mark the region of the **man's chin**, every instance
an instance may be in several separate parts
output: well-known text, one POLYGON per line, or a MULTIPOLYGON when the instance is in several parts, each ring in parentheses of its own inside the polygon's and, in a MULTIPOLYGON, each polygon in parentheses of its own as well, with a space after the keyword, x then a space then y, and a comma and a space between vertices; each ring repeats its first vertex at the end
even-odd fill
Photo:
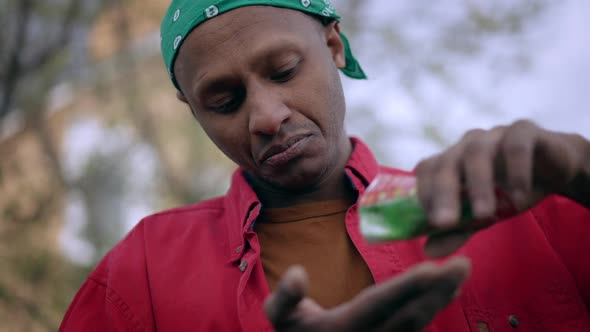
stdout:
POLYGON ((286 169, 283 171, 274 172, 271 174, 260 174, 256 176, 260 185, 262 190, 268 189, 270 191, 300 194, 312 191, 316 188, 319 183, 321 183, 322 172, 318 171, 306 170, 305 171, 299 170, 296 171, 292 170, 286 169))
POLYGON ((317 177, 309 175, 300 175, 302 176, 292 177, 287 176, 281 177, 277 177, 269 178, 265 179, 265 182, 272 186, 275 190, 279 191, 288 192, 295 194, 308 192, 312 190, 317 184, 317 177))

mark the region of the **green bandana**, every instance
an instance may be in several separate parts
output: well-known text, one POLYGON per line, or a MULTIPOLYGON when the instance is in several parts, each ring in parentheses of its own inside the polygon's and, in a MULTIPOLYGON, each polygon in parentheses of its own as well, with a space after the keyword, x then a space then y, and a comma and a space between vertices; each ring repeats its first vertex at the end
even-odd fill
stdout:
MULTIPOLYGON (((173 73, 174 63, 182 42, 193 29, 203 22, 225 12, 241 7, 255 5, 265 5, 292 9, 325 18, 337 20, 341 18, 331 4, 330 0, 173 0, 161 24, 161 45, 163 57, 171 79, 176 88, 180 90, 173 73)), ((352 78, 365 79, 366 75, 353 55, 347 38, 341 32, 341 37, 345 47, 345 54, 346 66, 341 69, 344 74, 352 78)))

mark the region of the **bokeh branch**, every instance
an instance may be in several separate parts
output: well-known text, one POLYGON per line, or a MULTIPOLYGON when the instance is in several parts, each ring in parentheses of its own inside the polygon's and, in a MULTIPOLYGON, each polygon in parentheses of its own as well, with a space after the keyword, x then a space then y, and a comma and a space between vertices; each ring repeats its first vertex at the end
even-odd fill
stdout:
MULTIPOLYGON (((18 81, 22 77, 21 72, 21 65, 20 58, 25 45, 25 42, 18 42, 25 40, 28 29, 30 18, 32 14, 32 0, 23 0, 18 2, 15 15, 16 23, 14 30, 14 38, 3 38, 3 45, 12 44, 12 49, 4 66, 0 72, 0 82, 3 82, 1 87, 2 95, 1 93, 2 100, 0 104, 0 123, 5 116, 9 113, 12 102, 18 81)), ((4 29, 5 33, 10 33, 11 29, 4 29)))
MULTIPOLYGON (((119 67, 125 69, 127 83, 124 87, 124 92, 126 103, 125 109, 137 129, 142 140, 150 144, 158 158, 162 180, 168 192, 173 196, 175 200, 184 204, 195 202, 202 193, 197 193, 189 186, 188 182, 178 177, 169 158, 163 143, 160 138, 160 133, 152 116, 143 103, 142 98, 139 98, 141 83, 137 66, 138 61, 134 56, 132 52, 127 52, 123 51, 124 55, 120 57, 119 67)), ((125 4, 125 0, 112 0, 112 4, 118 13, 116 23, 118 34, 118 45, 120 49, 125 50, 125 46, 131 44, 132 38, 130 27, 130 20, 129 11, 125 4)))
POLYGON ((82 1, 78 0, 71 0, 67 6, 67 7, 62 18, 63 23, 56 39, 42 50, 34 57, 20 66, 21 67, 22 75, 27 75, 48 63, 60 53, 68 44, 71 38, 76 20, 81 15, 81 7, 82 1))

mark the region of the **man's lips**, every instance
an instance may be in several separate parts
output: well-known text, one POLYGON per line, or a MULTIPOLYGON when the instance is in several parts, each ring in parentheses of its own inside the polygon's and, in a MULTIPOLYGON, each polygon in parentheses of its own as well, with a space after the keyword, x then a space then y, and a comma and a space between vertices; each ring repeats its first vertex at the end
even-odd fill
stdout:
POLYGON ((265 164, 273 166, 279 166, 284 164, 291 160, 300 155, 306 142, 310 135, 298 135, 290 138, 278 144, 274 144, 263 153, 261 158, 259 158, 259 164, 265 164))

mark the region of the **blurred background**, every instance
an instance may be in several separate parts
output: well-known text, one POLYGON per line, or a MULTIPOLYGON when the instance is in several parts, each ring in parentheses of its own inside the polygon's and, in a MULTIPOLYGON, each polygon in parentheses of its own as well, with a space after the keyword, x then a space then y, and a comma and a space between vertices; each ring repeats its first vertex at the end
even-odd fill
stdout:
MULTIPOLYGON (((178 102, 161 60, 159 48, 159 23, 170 0, 0 0, 0 127, 0 331, 55 331, 72 297, 92 268, 141 218, 153 212, 222 194, 229 186, 229 175, 235 166, 215 149, 183 105, 178 102)), ((455 142, 468 128, 488 128, 527 117, 547 128, 590 135, 590 1, 580 0, 465 0, 459 1, 333 0, 343 17, 342 29, 349 35, 356 55, 370 78, 366 81, 344 80, 348 106, 348 133, 362 137, 375 150, 381 162, 410 170, 419 160, 455 142)))

